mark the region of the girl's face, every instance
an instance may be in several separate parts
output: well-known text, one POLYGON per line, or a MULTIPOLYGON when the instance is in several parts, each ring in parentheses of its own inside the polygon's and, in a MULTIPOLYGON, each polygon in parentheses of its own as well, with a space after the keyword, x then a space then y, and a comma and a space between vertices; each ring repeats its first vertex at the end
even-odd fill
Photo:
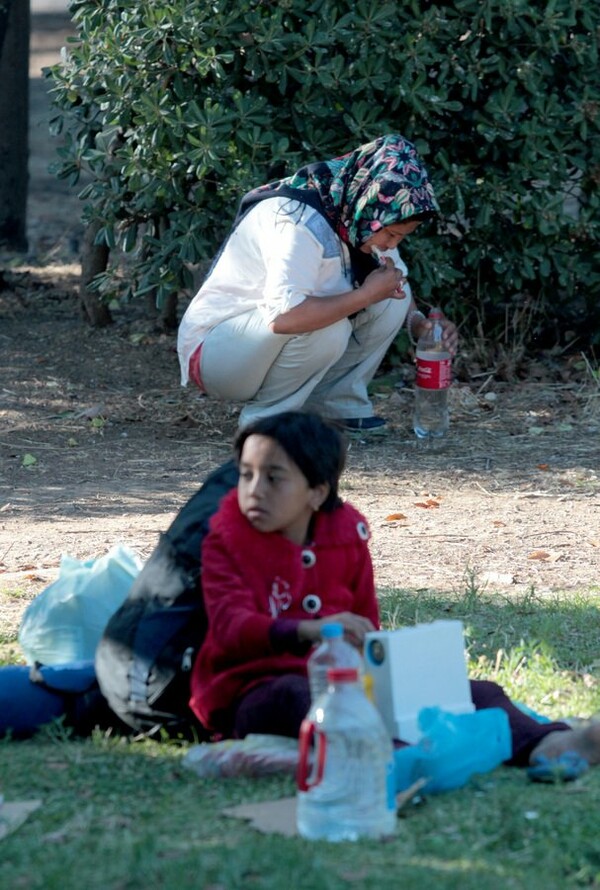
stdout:
POLYGON ((370 253, 373 248, 383 251, 390 250, 397 247, 400 242, 408 235, 414 232, 420 224, 420 221, 406 221, 408 222, 394 224, 381 229, 359 247, 361 252, 370 253))
POLYGON ((238 491, 238 501, 241 512, 259 532, 278 532, 298 545, 305 543, 311 517, 327 497, 329 487, 326 482, 311 489, 305 476, 278 443, 269 437, 253 434, 248 437, 244 443, 240 457, 238 491))

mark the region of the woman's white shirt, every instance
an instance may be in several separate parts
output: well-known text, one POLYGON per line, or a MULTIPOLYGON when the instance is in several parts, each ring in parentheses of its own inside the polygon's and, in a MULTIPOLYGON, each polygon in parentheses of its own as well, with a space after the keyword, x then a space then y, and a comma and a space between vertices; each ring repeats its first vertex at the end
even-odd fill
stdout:
MULTIPOLYGON (((188 369, 190 357, 203 341, 209 330, 225 320, 258 309, 267 326, 278 316, 304 301, 307 296, 326 297, 345 292, 353 288, 349 251, 320 213, 312 208, 286 197, 273 197, 260 202, 247 213, 227 240, 211 271, 184 313, 178 332, 178 348, 182 385, 187 384, 189 377, 188 369)), ((395 249, 387 253, 405 274, 408 270, 395 249)))

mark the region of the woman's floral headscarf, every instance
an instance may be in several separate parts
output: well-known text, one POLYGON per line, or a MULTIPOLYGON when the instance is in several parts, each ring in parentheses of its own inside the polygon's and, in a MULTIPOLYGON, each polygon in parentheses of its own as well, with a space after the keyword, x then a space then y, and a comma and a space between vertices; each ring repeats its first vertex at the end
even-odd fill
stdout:
POLYGON ((414 216, 424 213, 436 213, 439 209, 429 178, 413 144, 399 135, 389 135, 380 138, 338 158, 305 166, 289 177, 255 189, 245 197, 251 200, 266 191, 275 194, 281 189, 314 190, 318 193, 325 213, 342 240, 353 247, 358 248, 381 228, 410 220, 414 216))

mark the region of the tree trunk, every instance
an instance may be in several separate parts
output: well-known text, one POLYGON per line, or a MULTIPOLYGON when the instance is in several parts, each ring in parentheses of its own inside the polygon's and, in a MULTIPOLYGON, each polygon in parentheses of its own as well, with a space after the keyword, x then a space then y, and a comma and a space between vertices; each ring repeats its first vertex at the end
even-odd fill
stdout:
POLYGON ((176 292, 172 292, 165 300, 161 308, 160 317, 160 321, 161 329, 165 331, 171 331, 176 329, 178 325, 177 313, 178 301, 178 296, 176 292))
POLYGON ((12 0, 8 5, 5 0, 5 14, 0 20, 0 26, 7 25, 3 43, 0 47, 0 145, 0 245, 16 251, 27 250, 26 223, 28 176, 29 81, 29 53, 30 15, 29 0, 12 0))
MULTIPOLYGON (((158 331, 168 332, 177 328, 178 322, 177 318, 178 296, 176 292, 171 293, 163 302, 160 308, 157 304, 157 290, 154 289, 146 293, 146 303, 148 312, 154 323, 154 329, 158 331)), ((160 237, 164 236, 167 229, 167 222, 165 218, 155 218, 154 222, 160 237)))
POLYGON ((165 300, 160 308, 157 308, 157 299, 156 288, 146 294, 146 304, 149 316, 154 320, 154 329, 158 331, 167 332, 176 329, 178 325, 177 313, 178 303, 178 297, 177 293, 171 293, 165 300))
POLYGON ((0 56, 2 55, 3 47, 8 25, 9 12, 12 5, 12 0, 0 0, 0 56))
POLYGON ((85 231, 82 250, 80 295, 82 310, 87 321, 94 327, 106 327, 112 323, 112 318, 109 308, 100 298, 97 292, 90 289, 90 285, 94 277, 106 270, 109 256, 109 248, 104 244, 96 244, 95 240, 100 224, 96 222, 88 225, 85 231))

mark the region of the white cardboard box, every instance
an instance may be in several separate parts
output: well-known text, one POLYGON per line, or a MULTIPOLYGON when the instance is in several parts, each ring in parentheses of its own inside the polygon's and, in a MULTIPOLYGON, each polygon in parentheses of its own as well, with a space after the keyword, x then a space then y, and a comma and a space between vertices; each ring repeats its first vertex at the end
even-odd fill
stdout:
POLYGON ((468 713, 474 710, 467 673, 462 622, 455 620, 439 620, 431 623, 407 627, 392 631, 378 631, 367 634, 364 651, 366 683, 392 737, 414 744, 422 737, 417 718, 422 708, 436 706, 452 713, 468 713))

